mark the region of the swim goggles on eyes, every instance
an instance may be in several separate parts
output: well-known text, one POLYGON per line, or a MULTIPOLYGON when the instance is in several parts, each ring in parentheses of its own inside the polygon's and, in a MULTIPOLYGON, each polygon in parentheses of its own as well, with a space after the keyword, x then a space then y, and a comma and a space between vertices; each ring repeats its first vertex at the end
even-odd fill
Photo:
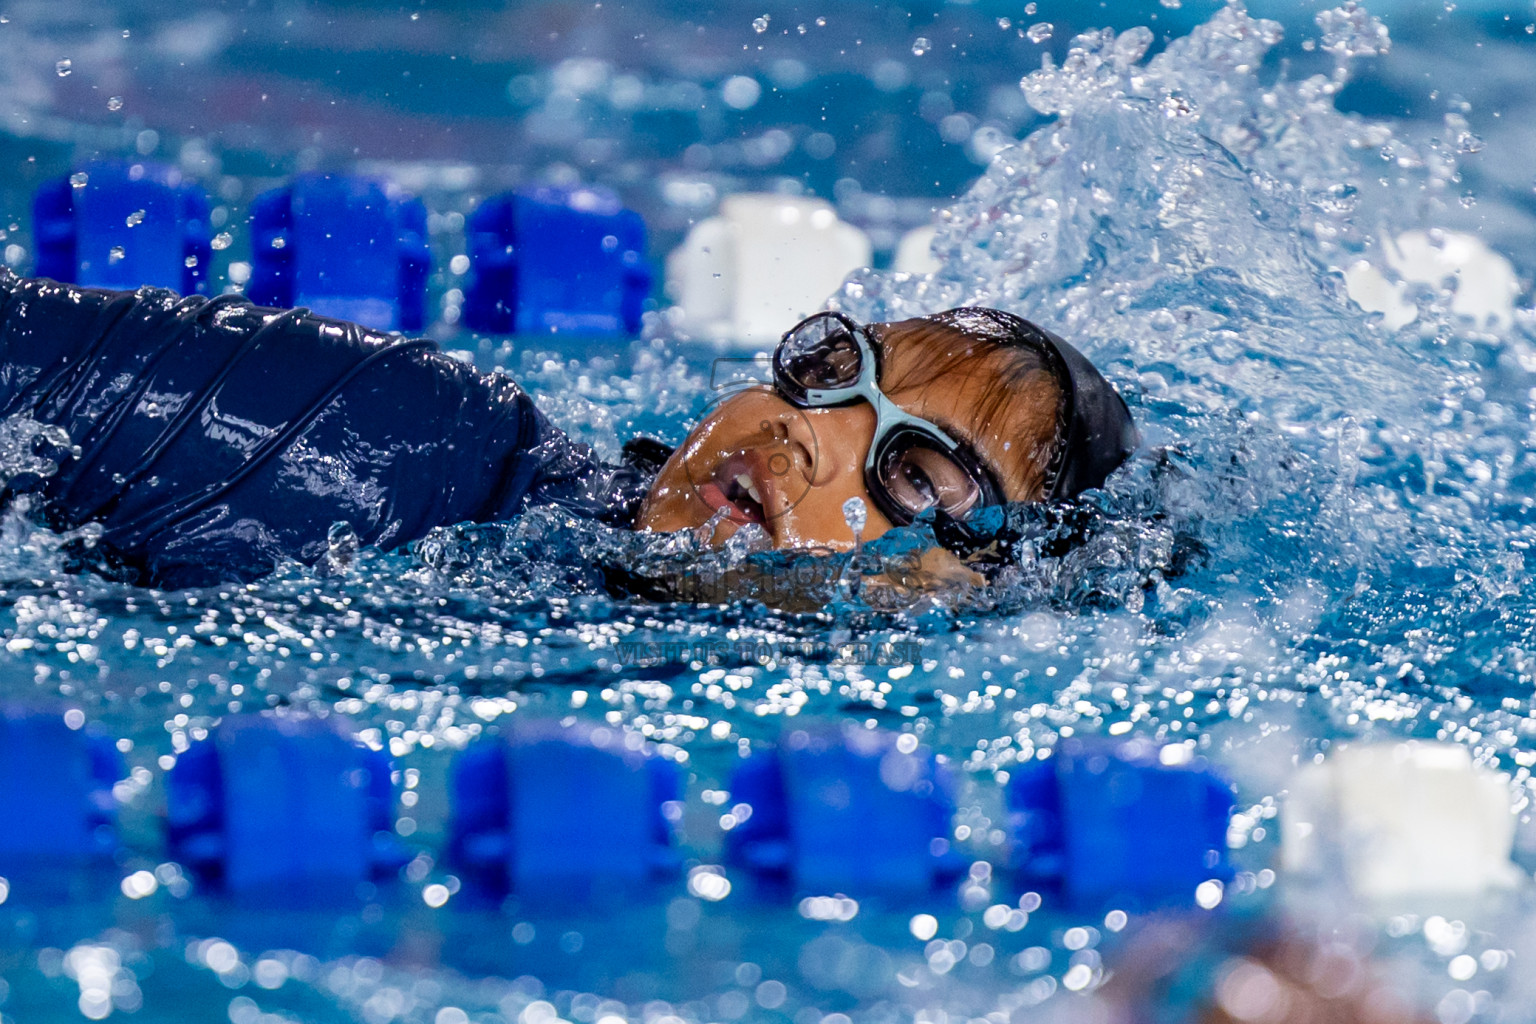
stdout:
MULTIPOLYGON (((899 409, 878 387, 878 340, 868 328, 837 312, 816 313, 786 333, 773 357, 775 387, 792 403, 808 408, 868 401, 877 413, 876 432, 865 467, 866 484, 872 496, 893 524, 904 525, 934 506, 958 520, 980 506, 1003 503, 1001 488, 973 449, 955 440, 934 424, 899 409)), ((1124 400, 1087 358, 1055 334, 1013 314, 989 308, 967 307, 930 315, 926 319, 1002 345, 1026 347, 1037 353, 1058 386, 1057 427, 1041 488, 1043 501, 1068 499, 1099 486, 1136 448, 1141 439, 1124 400)))
POLYGON ((875 433, 864 465, 865 486, 882 513, 895 525, 907 525, 929 508, 937 508, 960 520, 977 507, 1002 503, 1001 487, 972 448, 954 439, 932 422, 908 413, 888 398, 878 386, 878 350, 869 328, 837 312, 821 312, 801 322, 786 333, 772 356, 774 384, 787 400, 803 409, 839 406, 862 400, 868 402, 876 414, 875 433))

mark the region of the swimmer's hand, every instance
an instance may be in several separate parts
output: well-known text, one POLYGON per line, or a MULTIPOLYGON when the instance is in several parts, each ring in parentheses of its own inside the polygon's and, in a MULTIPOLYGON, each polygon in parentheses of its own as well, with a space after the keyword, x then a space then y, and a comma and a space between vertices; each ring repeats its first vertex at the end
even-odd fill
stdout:
POLYGON ((986 579, 945 548, 936 547, 864 565, 827 552, 825 557, 805 557, 786 564, 743 563, 716 574, 694 570, 671 578, 670 587, 679 599, 705 603, 730 603, 743 600, 757 601, 777 610, 794 613, 812 613, 824 610, 830 602, 852 598, 878 610, 898 612, 929 601, 968 606, 985 600, 986 579))
POLYGON ((859 595, 871 606, 893 610, 907 608, 926 599, 971 604, 987 587, 987 580, 945 547, 932 547, 904 558, 887 561, 881 573, 862 577, 859 595))

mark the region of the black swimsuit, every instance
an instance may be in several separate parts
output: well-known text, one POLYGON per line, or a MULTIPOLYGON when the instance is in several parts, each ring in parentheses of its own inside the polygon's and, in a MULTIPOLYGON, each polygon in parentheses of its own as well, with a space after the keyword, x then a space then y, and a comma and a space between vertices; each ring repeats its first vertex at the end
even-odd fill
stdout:
POLYGON ((576 513, 628 526, 649 485, 650 465, 605 465, 549 422, 510 377, 480 373, 427 341, 402 339, 297 310, 267 310, 235 297, 179 297, 168 291, 108 292, 0 272, 0 417, 26 417, 64 429, 77 450, 53 475, 32 481, 48 525, 68 529, 96 520, 103 526, 102 545, 145 584, 174 588, 256 578, 287 557, 311 562, 324 554, 332 524, 348 522, 361 542, 391 549, 439 525, 506 518, 530 504, 557 503, 576 513))

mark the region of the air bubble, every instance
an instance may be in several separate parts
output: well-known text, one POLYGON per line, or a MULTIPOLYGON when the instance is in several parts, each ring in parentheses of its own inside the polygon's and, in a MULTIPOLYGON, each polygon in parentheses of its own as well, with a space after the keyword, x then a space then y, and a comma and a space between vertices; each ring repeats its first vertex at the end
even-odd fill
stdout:
POLYGON ((770 15, 764 14, 755 19, 752 23, 753 29, 759 34, 765 33, 768 29, 770 24, 770 15))
POLYGON ((1048 22, 1041 22, 1033 25, 1027 30, 1026 36, 1032 43, 1040 44, 1051 38, 1054 30, 1053 24, 1048 22))
POLYGON ((925 37, 919 37, 914 40, 910 51, 917 56, 922 56, 929 52, 932 45, 930 40, 925 37))
POLYGON ((57 75, 62 78, 69 76, 72 72, 72 60, 68 58, 57 60, 55 67, 57 75))

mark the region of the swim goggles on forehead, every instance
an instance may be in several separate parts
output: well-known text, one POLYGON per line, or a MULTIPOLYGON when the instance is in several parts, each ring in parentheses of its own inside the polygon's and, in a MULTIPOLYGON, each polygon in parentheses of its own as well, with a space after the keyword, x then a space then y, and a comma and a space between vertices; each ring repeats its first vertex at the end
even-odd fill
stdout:
POLYGON ((878 386, 879 354, 869 328, 837 312, 822 312, 801 322, 784 335, 772 358, 775 387, 792 403, 803 408, 840 406, 862 400, 868 402, 876 414, 875 433, 864 465, 865 486, 882 513, 895 525, 907 525, 929 508, 937 508, 960 520, 976 508, 1003 502, 996 479, 973 450, 929 421, 906 412, 887 397, 878 386))

